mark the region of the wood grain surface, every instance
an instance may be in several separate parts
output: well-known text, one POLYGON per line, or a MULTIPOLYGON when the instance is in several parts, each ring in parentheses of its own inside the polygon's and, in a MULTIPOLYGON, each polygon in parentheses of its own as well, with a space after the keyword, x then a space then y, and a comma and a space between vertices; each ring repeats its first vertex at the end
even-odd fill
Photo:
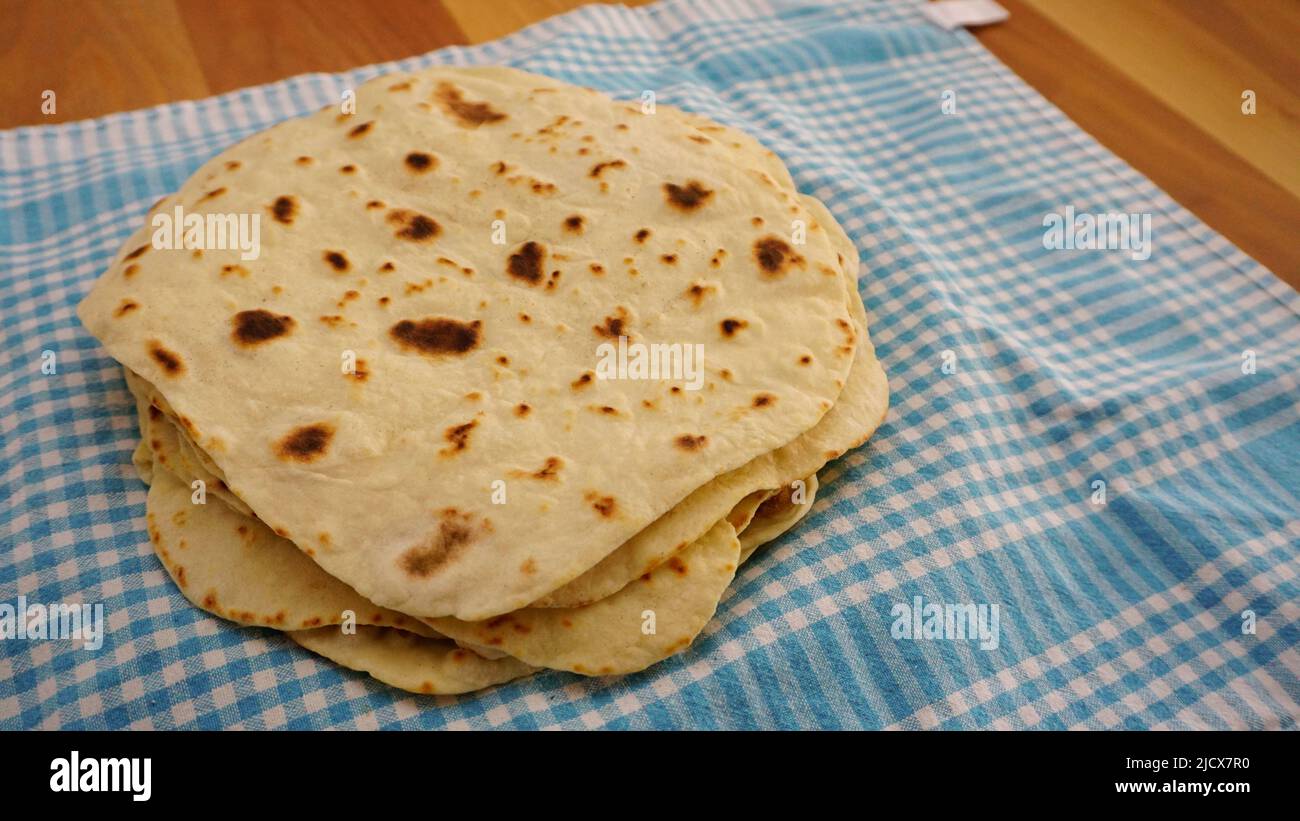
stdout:
MULTIPOLYGON (((1300 2, 1294 0, 998 0, 1012 13, 1009 21, 975 31, 982 43, 1078 124, 1198 216, 1296 288, 1300 288, 1300 2), (1242 92, 1256 93, 1256 114, 1242 114, 1242 92)), ((450 45, 483 42, 583 4, 577 0, 0 0, 0 128, 68 121, 184 99, 193 99, 311 71, 333 71, 410 56, 450 45), (57 92, 57 110, 49 116, 41 112, 41 95, 46 88, 57 92)))

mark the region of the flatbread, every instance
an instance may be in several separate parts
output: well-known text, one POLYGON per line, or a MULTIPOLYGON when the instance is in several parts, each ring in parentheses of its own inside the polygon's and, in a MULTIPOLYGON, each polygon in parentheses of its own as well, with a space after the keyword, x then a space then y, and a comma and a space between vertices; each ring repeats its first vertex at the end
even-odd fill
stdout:
POLYGON ((410 614, 482 619, 526 606, 592 567, 708 481, 790 441, 817 423, 839 396, 858 343, 840 280, 838 252, 791 185, 767 172, 773 160, 732 129, 690 125, 680 116, 656 116, 563 83, 511 70, 442 68, 377 79, 358 89, 355 115, 328 110, 280 125, 217 156, 150 215, 182 207, 192 215, 254 213, 262 217, 261 256, 244 261, 237 250, 157 250, 148 225, 136 232, 78 310, 83 322, 118 360, 157 387, 183 428, 255 514, 368 599, 410 614), (705 344, 705 380, 696 392, 677 380, 596 378, 599 345, 620 335, 640 344, 705 344), (784 240, 797 222, 807 223, 807 243, 795 247, 784 240), (492 503, 498 481, 507 482, 509 503, 492 503))
POLYGON ((730 523, 723 519, 697 541, 653 571, 609 597, 578 608, 528 608, 479 622, 467 622, 450 618, 429 619, 427 624, 446 636, 474 645, 500 650, 531 665, 589 675, 612 675, 636 672, 685 649, 709 621, 738 566, 740 544, 730 523))
MULTIPOLYGON (((497 655, 507 654, 537 666, 553 667, 591 675, 623 673, 640 669, 685 646, 681 641, 697 633, 708 620, 737 563, 767 538, 772 538, 794 524, 811 503, 810 497, 807 505, 793 516, 768 516, 759 517, 759 529, 747 541, 715 539, 707 552, 702 544, 649 574, 648 590, 640 582, 618 595, 578 608, 532 608, 475 624, 453 619, 431 620, 431 626, 465 645, 497 655), (649 609, 658 613, 664 600, 671 603, 678 618, 669 621, 667 635, 658 633, 649 640, 626 628, 649 609), (695 596, 682 597, 679 579, 690 577, 693 585, 702 577, 689 571, 698 564, 702 553, 710 572, 704 576, 716 583, 695 596)), ((818 463, 839 454, 821 451, 814 459, 811 445, 829 444, 827 439, 812 432, 812 442, 791 443, 786 452, 770 454, 770 467, 810 461, 818 463)), ((859 358, 849 384, 863 388, 862 392, 845 389, 849 397, 865 392, 883 415, 878 381, 862 379, 856 368, 861 368, 870 376, 873 359, 859 358)), ((738 525, 750 522, 766 491, 751 492, 728 516, 738 525)), ((849 431, 837 425, 847 408, 840 408, 823 422, 839 440, 865 435, 871 431, 849 431)), ((246 561, 228 572, 278 577, 282 574, 261 571, 257 562, 246 561)), ((281 540, 280 552, 300 560, 318 574, 324 576, 285 541, 281 540)), ((247 519, 247 526, 275 538, 259 521, 247 519)), ((810 491, 815 492, 815 477, 810 477, 810 491)), ((256 552, 259 558, 270 554, 265 551, 256 552)))
MULTIPOLYGON (((393 627, 430 637, 449 637, 484 658, 518 657, 534 665, 602 675, 635 671, 684 649, 709 619, 736 566, 739 547, 735 529, 747 526, 769 492, 753 492, 707 535, 637 583, 607 601, 570 609, 526 610, 497 617, 481 625, 445 620, 459 628, 453 636, 412 618, 368 602, 258 520, 237 512, 218 498, 194 505, 189 481, 160 466, 155 469, 147 503, 150 535, 155 551, 182 593, 201 609, 237 623, 288 630, 345 623, 393 627), (638 618, 648 610, 656 611, 660 632, 641 634, 638 618)), ((146 428, 168 465, 178 464, 166 434, 168 424, 145 413, 146 428)), ((374 664, 389 651, 372 647, 365 656, 374 664)), ((308 649, 327 648, 322 654, 332 658, 334 644, 315 643, 308 649)))
POLYGON ((201 610, 240 624, 292 630, 345 623, 396 626, 428 637, 437 633, 410 616, 372 604, 337 579, 326 574, 305 555, 262 525, 214 498, 201 505, 192 504, 190 486, 165 468, 155 467, 147 501, 148 532, 156 554, 183 595, 201 610))
POLYGON ((821 225, 825 226, 845 261, 844 282, 860 345, 845 387, 835 405, 817 425, 787 445, 760 456, 740 468, 720 476, 701 487, 583 575, 537 601, 535 606, 572 606, 606 597, 667 559, 755 489, 783 487, 797 479, 815 474, 828 462, 865 443, 885 419, 889 397, 888 382, 868 337, 866 313, 856 286, 857 255, 850 241, 823 205, 812 198, 805 198, 806 205, 821 225))
POLYGON ((202 459, 198 458, 183 431, 176 426, 170 418, 148 400, 153 393, 149 385, 126 369, 125 377, 129 389, 136 398, 144 453, 133 458, 143 481, 147 484, 151 481, 141 469, 138 459, 147 458, 151 463, 147 470, 151 472, 153 463, 163 466, 188 484, 197 481, 203 482, 206 493, 211 493, 244 515, 251 515, 251 511, 244 502, 232 493, 222 478, 206 469, 202 459))
POLYGON ((797 503, 792 499, 793 487, 784 488, 772 494, 761 504, 744 532, 740 534, 740 563, 745 563, 759 547, 776 539, 793 528, 812 508, 819 485, 817 475, 813 474, 803 480, 803 501, 797 503))
POLYGON ((531 674, 535 669, 511 657, 488 660, 449 641, 427 638, 397 629, 361 625, 354 634, 346 634, 335 626, 287 633, 290 638, 305 648, 347 668, 366 673, 380 682, 415 693, 434 695, 449 695, 473 692, 531 674))
MULTIPOLYGON (((740 545, 733 526, 724 519, 700 539, 641 580, 607 599, 577 608, 525 609, 476 624, 443 618, 424 624, 366 601, 256 519, 240 514, 216 498, 203 505, 191 504, 190 486, 165 469, 155 468, 148 500, 149 533, 157 554, 182 593, 201 609, 239 623, 285 630, 342 623, 350 612, 356 625, 388 625, 434 637, 449 637, 471 648, 483 647, 493 656, 509 655, 533 665, 594 675, 634 672, 686 648, 707 622, 736 569, 740 545), (641 632, 647 611, 655 613, 655 632, 641 632)), ((748 499, 735 516, 746 524, 758 506, 748 499)), ((368 659, 386 652, 372 649, 368 659)))

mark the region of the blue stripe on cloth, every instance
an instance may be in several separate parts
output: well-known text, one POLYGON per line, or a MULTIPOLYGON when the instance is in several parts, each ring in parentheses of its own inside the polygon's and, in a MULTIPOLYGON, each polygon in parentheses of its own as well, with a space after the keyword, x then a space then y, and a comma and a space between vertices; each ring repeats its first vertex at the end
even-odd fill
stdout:
POLYGON ((0 727, 127 728, 1012 728, 1295 727, 1300 713, 1300 320, 1300 297, 1068 121, 963 31, 945 32, 925 22, 913 3, 667 1, 641 9, 589 6, 498 41, 335 74, 313 74, 215 97, 73 123, 0 132, 0 406, 0 535, 0 600, 103 602, 109 630, 101 650, 72 649, 68 642, 0 640, 0 727), (713 621, 689 651, 645 672, 613 681, 547 673, 467 698, 414 698, 317 659, 270 630, 239 629, 195 610, 173 588, 143 532, 144 493, 129 464, 138 432, 119 368, 77 323, 72 309, 152 203, 227 145, 280 121, 337 101, 340 91, 387 70, 499 61, 636 100, 642 91, 753 133, 785 159, 800 189, 824 200, 859 248, 873 341, 891 379, 891 415, 869 444, 827 466, 813 514, 742 568, 713 621), (1120 251, 1054 251, 1043 248, 1043 216, 1063 210, 1151 214, 1152 254, 1144 261, 1120 251), (919 595, 924 602, 998 605, 999 645, 895 638, 893 609, 919 595), (57 353, 58 373, 42 375, 41 352, 57 353), (1257 373, 1241 373, 1245 350, 1256 352, 1257 373), (956 115, 940 112, 943 92, 955 93, 956 115), (1092 504, 1093 482, 1106 483, 1106 504, 1092 504), (1242 633, 1244 611, 1256 616, 1256 633, 1242 633))

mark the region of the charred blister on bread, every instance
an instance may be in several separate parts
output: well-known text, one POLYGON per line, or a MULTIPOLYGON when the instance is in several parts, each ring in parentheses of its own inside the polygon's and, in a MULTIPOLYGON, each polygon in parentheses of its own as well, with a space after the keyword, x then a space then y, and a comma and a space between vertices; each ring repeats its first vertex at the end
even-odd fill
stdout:
POLYGON ((262 309, 240 311, 231 318, 232 329, 231 336, 235 343, 242 347, 253 347, 290 334, 296 325, 292 317, 275 313, 262 309))
POLYGON ((444 317, 429 317, 416 320, 404 319, 391 326, 389 335, 401 348, 432 356, 452 354, 463 355, 475 349, 481 340, 482 320, 467 321, 444 317))
POLYGON ((301 463, 311 463, 323 458, 327 453, 335 432, 334 426, 325 422, 319 422, 295 428, 275 443, 274 450, 279 459, 283 461, 301 463))

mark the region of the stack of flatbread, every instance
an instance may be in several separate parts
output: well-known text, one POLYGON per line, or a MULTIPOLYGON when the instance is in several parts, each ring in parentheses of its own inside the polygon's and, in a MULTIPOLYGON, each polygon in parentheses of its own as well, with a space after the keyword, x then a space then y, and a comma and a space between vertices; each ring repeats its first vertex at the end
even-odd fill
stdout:
POLYGON ((822 465, 866 441, 885 416, 887 391, 856 285, 858 253, 820 202, 799 194, 779 158, 743 133, 676 109, 619 103, 595 92, 506 68, 438 68, 368 81, 344 105, 278 125, 221 153, 154 209, 78 309, 83 323, 124 367, 143 437, 134 460, 148 491, 148 531, 156 553, 182 593, 199 608, 236 623, 279 630, 317 654, 399 688, 426 693, 464 693, 549 668, 587 675, 629 674, 686 649, 706 625, 741 563, 808 512, 822 465), (231 242, 240 216, 261 226, 256 257, 231 242), (171 215, 184 216, 185 242, 168 248, 171 215))

